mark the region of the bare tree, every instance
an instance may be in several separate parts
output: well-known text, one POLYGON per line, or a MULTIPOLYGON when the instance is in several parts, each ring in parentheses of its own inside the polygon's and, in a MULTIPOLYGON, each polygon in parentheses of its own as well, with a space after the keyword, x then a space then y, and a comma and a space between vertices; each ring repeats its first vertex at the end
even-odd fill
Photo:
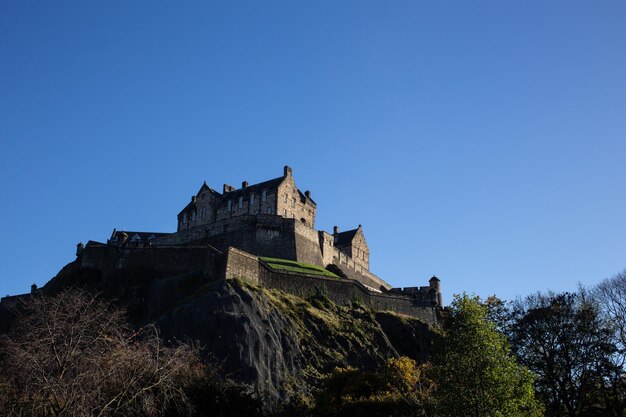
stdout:
POLYGON ((620 348, 622 364, 624 364, 626 352, 626 269, 624 271, 600 283, 596 289, 596 297, 608 319, 614 328, 616 338, 620 348))
POLYGON ((183 388, 203 372, 196 350, 186 345, 168 347, 163 345, 155 328, 150 325, 136 332, 128 325, 123 311, 100 299, 84 292, 67 291, 51 297, 36 296, 26 303, 18 314, 14 329, 0 340, 0 360, 1 364, 0 395, 4 397, 3 412, 9 416, 77 416, 130 416, 134 415, 157 416, 174 407, 183 415, 192 411, 183 388))

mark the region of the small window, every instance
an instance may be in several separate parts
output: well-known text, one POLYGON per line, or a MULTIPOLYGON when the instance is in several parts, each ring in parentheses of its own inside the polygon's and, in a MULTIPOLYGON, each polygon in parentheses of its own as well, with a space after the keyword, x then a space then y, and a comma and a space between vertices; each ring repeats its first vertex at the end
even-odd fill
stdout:
POLYGON ((191 220, 192 222, 195 221, 196 217, 196 212, 194 212, 196 211, 192 212, 191 220))
POLYGON ((295 208, 296 204, 296 199, 294 198, 292 198, 292 208, 295 208))
POLYGON ((232 204, 231 200, 228 200, 227 203, 227 211, 230 212, 232 208, 232 204))
POLYGON ((284 203, 287 203, 288 196, 286 195, 288 194, 284 194, 284 199, 283 197, 284 203))
POLYGON ((287 217, 287 209, 285 209, 284 212, 284 217, 287 217))
POLYGON ((255 202, 255 195, 253 192, 250 196, 249 203, 250 206, 253 206, 255 202))
POLYGON ((267 214, 273 214, 272 211, 272 207, 268 207, 267 210, 267 214))
POLYGON ((267 197, 267 193, 265 189, 264 191, 263 189, 261 197, 262 202, 265 202, 267 197))
POLYGON ((241 209, 243 205, 243 198, 241 195, 238 200, 238 208, 241 209))
POLYGON ((185 224, 187 223, 187 215, 186 212, 183 216, 183 218, 182 223, 185 224))

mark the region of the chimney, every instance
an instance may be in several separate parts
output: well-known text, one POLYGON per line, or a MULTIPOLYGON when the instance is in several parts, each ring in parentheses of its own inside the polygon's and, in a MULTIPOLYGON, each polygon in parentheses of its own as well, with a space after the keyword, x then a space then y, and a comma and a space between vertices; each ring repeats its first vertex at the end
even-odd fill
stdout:
POLYGON ((243 189, 247 188, 249 184, 248 181, 243 181, 242 184, 242 189, 243 189))
POLYGON ((234 191, 234 187, 231 186, 227 184, 224 184, 223 187, 223 193, 226 193, 234 191))
POLYGON ((196 202, 196 196, 194 195, 195 196, 191 196, 191 202, 194 203, 196 202))
POLYGON ((311 193, 308 189, 307 191, 304 192, 306 193, 304 193, 306 197, 310 199, 311 197, 311 193))
POLYGON ((333 235, 337 235, 339 232, 339 228, 338 226, 334 226, 333 229, 333 235))
POLYGON ((292 175, 292 168, 287 165, 285 165, 284 168, 284 177, 287 177, 292 175))
POLYGON ((34 294, 35 293, 37 289, 37 285, 36 284, 32 284, 31 287, 31 294, 34 294))
POLYGON ((77 244, 76 255, 78 258, 82 253, 84 250, 85 245, 81 242, 80 242, 77 244))

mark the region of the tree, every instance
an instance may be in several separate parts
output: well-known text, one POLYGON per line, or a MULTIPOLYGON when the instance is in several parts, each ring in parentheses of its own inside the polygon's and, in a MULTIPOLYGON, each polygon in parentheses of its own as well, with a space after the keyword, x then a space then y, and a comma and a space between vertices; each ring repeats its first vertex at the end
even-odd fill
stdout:
POLYGON ((581 289, 578 293, 546 294, 537 293, 515 303, 512 311, 511 340, 514 349, 521 362, 535 373, 537 390, 546 407, 547 414, 552 416, 623 415, 613 405, 603 399, 607 398, 607 390, 611 385, 610 381, 619 371, 611 360, 616 351, 611 330, 602 319, 599 307, 587 293, 581 289))
POLYGON ((341 416, 384 417, 393 416, 400 417, 404 416, 409 417, 425 416, 427 404, 431 401, 433 385, 426 375, 429 364, 418 365, 414 360, 407 357, 401 357, 388 360, 385 365, 376 371, 366 372, 352 368, 338 368, 324 380, 321 390, 316 394, 314 416, 341 416))
POLYGON ((623 366, 626 359, 626 269, 613 277, 601 282, 596 288, 595 295, 608 322, 612 324, 618 350, 619 360, 623 366))
POLYGON ((626 410, 626 290, 626 270, 614 276, 601 282, 593 291, 595 299, 601 309, 601 313, 607 326, 612 330, 613 338, 616 347, 616 351, 611 359, 614 366, 614 371, 611 375, 607 376, 608 385, 603 392, 605 398, 605 402, 612 405, 616 415, 626 410))
POLYGON ((2 413, 9 416, 129 416, 138 415, 159 416, 169 409, 183 415, 192 412, 184 389, 204 373, 196 350, 186 345, 168 347, 163 345, 155 329, 150 325, 136 332, 128 326, 123 311, 94 296, 78 291, 66 291, 54 296, 36 295, 19 310, 14 329, 0 340, 0 354, 1 368, 0 389, 5 393, 2 413))
POLYGON ((444 318, 440 336, 435 339, 432 361, 432 377, 436 385, 435 398, 435 415, 444 417, 467 416, 481 417, 494 416, 541 416, 541 407, 534 397, 533 384, 533 377, 530 371, 516 363, 505 336, 496 331, 495 324, 488 319, 488 309, 478 298, 463 295, 455 297, 444 318))

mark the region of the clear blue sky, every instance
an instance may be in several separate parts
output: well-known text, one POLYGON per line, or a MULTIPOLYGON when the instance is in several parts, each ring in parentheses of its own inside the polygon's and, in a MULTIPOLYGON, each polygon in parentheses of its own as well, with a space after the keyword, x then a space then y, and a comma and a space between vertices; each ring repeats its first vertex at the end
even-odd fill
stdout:
POLYGON ((256 182, 282 175, 283 164, 291 164, 299 188, 310 189, 318 205, 317 229, 331 230, 335 224, 346 230, 362 223, 370 246, 372 270, 396 286, 424 285, 433 273, 441 278, 446 301, 461 291, 510 298, 544 289, 573 290, 579 281, 589 286, 626 267, 626 1, 241 1, 199 2, 131 1, 82 2, 6 0, 0 3, 0 240, 0 295, 27 292, 32 282, 42 285, 73 257, 77 241, 106 240, 114 227, 130 230, 175 231, 176 215, 205 180, 217 190, 225 183, 256 182))

